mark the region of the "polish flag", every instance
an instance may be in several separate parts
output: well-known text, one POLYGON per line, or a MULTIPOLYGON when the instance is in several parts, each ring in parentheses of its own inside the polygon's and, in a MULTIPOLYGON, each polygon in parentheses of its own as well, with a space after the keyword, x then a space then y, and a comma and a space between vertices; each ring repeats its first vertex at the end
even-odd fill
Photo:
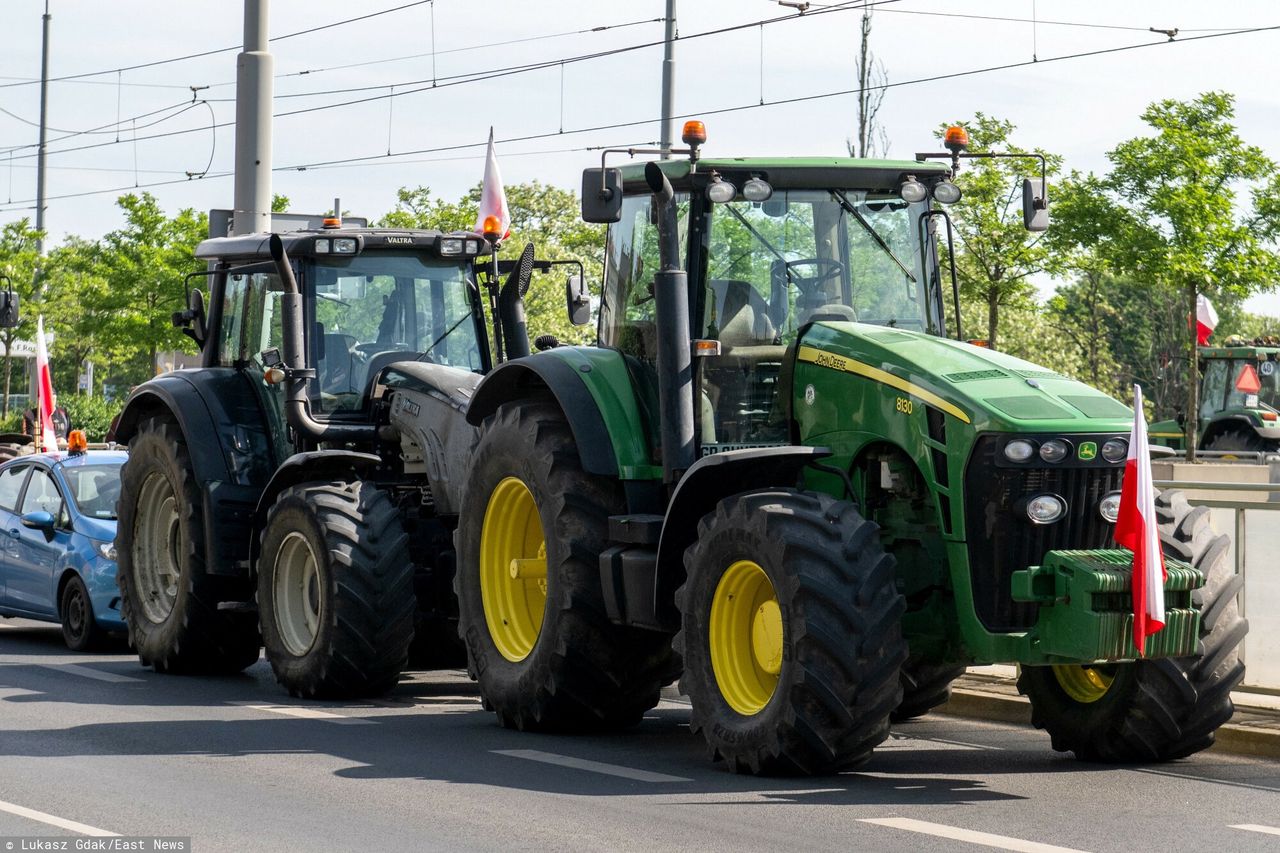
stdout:
POLYGON ((1204 346, 1208 344, 1211 333, 1218 323, 1218 315, 1208 299, 1202 294, 1197 294, 1196 325, 1197 341, 1199 345, 1204 346))
POLYGON ((43 328, 42 314, 37 321, 36 354, 37 376, 38 387, 37 392, 39 423, 36 429, 39 444, 38 451, 45 452, 57 449, 57 442, 52 420, 54 404, 50 369, 43 328))
POLYGON ((499 234, 502 240, 510 235, 511 218, 496 156, 493 130, 491 126, 488 144, 479 208, 474 231, 480 234, 491 232, 499 234), (496 220, 497 228, 485 228, 486 220, 491 218, 496 220))
POLYGON ((1114 537, 1117 543, 1133 552, 1132 592, 1134 611, 1134 645, 1142 657, 1146 637, 1164 628, 1164 583, 1166 574, 1155 514, 1154 493, 1146 426, 1143 411, 1141 387, 1134 384, 1134 404, 1135 418, 1129 441, 1129 448, 1123 477, 1118 519, 1116 523, 1114 537))

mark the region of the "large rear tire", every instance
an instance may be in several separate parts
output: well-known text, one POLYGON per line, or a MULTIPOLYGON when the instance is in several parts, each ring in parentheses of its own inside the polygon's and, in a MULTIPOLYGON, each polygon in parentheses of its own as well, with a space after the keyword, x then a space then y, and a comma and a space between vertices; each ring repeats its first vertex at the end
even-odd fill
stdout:
POLYGON ((902 698, 899 671, 908 654, 899 621, 906 604, 894 585, 894 560, 882 550, 876 525, 864 519, 852 504, 818 494, 782 490, 741 494, 725 499, 699 523, 697 540, 686 550, 687 581, 675 594, 683 625, 674 642, 685 664, 681 687, 692 702, 691 730, 703 734, 713 759, 725 759, 731 771, 760 774, 826 774, 863 763, 889 734, 889 717, 902 698))
POLYGON ((459 632, 467 648, 469 675, 478 681, 483 701, 505 727, 523 730, 573 730, 630 726, 658 702, 660 688, 674 679, 675 665, 667 635, 617 626, 607 619, 597 558, 607 543, 608 516, 625 511, 619 481, 583 471, 568 423, 559 408, 551 401, 528 400, 502 405, 484 425, 460 511, 457 545, 459 560, 454 583, 459 603, 459 632))
POLYGON ((1201 608, 1200 651, 1195 656, 1098 666, 1024 666, 1017 687, 1031 699, 1033 725, 1048 730, 1055 750, 1072 752, 1081 760, 1114 763, 1155 762, 1185 757, 1213 745, 1216 730, 1231 718, 1234 708, 1229 693, 1244 677, 1244 665, 1239 659, 1239 648, 1248 630, 1248 622, 1238 613, 1237 596, 1244 583, 1227 562, 1228 538, 1212 532, 1208 507, 1191 507, 1179 491, 1158 494, 1156 508, 1164 554, 1190 563, 1206 574, 1206 585, 1193 593, 1193 601, 1201 608))
POLYGON ((118 554, 117 582, 121 593, 121 613, 127 624, 130 644, 136 649, 141 663, 163 673, 235 673, 258 661, 260 642, 255 613, 218 610, 219 601, 244 601, 250 594, 247 581, 210 575, 205 564, 205 538, 202 494, 197 484, 184 435, 179 426, 167 417, 154 417, 143 421, 129 445, 129 459, 122 468, 116 546, 118 554))
MULTIPOLYGON (((1231 451, 1272 453, 1280 449, 1280 442, 1263 438, 1251 430, 1239 429, 1232 428, 1225 432, 1220 433, 1206 443, 1204 449, 1210 451, 1231 452, 1231 451)), ((1227 456, 1222 458, 1229 459, 1234 457, 1227 456)))
POLYGON ((262 535, 258 590, 261 623, 266 654, 278 681, 293 695, 308 698, 346 698, 382 694, 394 686, 406 664, 414 632, 413 564, 399 512, 386 492, 370 482, 307 483, 284 490, 270 509, 262 535))

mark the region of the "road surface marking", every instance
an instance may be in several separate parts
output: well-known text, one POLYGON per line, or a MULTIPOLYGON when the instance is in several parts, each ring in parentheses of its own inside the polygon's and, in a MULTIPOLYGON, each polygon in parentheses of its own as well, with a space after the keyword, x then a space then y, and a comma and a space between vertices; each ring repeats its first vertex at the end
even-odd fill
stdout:
POLYGON ((613 776, 646 782, 691 782, 693 779, 567 756, 537 750, 517 749, 515 750, 492 750, 497 754, 613 776))
POLYGON ((38 664, 40 667, 69 674, 110 683, 142 683, 144 679, 122 675, 75 664, 38 664))
POLYGON ((887 751, 917 751, 921 750, 938 751, 983 751, 992 750, 998 748, 957 741, 932 738, 925 738, 891 734, 889 738, 876 748, 876 752, 887 751))
POLYGON ((988 833, 906 818, 883 818, 881 819, 858 819, 862 822, 919 833, 1022 853, 1082 853, 1077 850, 988 833))
POLYGON ((1239 825, 1229 825, 1229 828, 1237 829, 1272 835, 1280 836, 1280 828, 1254 824, 1243 824, 1239 825))
POLYGON ((313 708, 294 706, 246 704, 236 703, 245 708, 288 716, 297 718, 322 720, 331 723, 353 725, 365 725, 376 724, 373 720, 349 717, 313 708))
POLYGON ((120 834, 73 821, 4 801, 0 801, 0 811, 29 819, 62 829, 90 836, 103 837, 116 837, 120 834))

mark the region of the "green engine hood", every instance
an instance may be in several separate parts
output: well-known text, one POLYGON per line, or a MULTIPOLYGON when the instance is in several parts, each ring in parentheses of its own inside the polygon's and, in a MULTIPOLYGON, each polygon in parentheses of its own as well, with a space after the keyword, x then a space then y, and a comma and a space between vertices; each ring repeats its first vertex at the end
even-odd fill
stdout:
POLYGON ((977 432, 1127 432, 1132 424, 1133 410, 1095 389, 1042 366, 970 344, 912 331, 848 322, 820 322, 813 325, 798 344, 797 360, 861 376, 866 380, 891 386, 968 422, 977 432))

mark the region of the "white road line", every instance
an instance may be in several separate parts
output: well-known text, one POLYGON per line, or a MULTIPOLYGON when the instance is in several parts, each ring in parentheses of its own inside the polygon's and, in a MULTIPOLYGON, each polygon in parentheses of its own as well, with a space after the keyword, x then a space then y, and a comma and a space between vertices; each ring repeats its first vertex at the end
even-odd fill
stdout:
POLYGON ((322 720, 329 723, 351 725, 368 725, 377 724, 372 720, 345 716, 318 709, 294 706, 245 704, 235 703, 245 708, 288 716, 297 718, 322 720))
POLYGON ((1229 825, 1230 828, 1272 835, 1280 836, 1280 828, 1254 824, 1242 824, 1240 825, 1229 825))
POLYGON ((577 758, 537 750, 517 749, 515 750, 493 750, 492 753, 513 757, 623 778, 646 782, 692 782, 692 779, 595 761, 577 758))
POLYGON ((876 752, 895 751, 972 751, 987 750, 992 748, 973 744, 929 738, 920 738, 891 734, 890 738, 876 748, 876 752))
POLYGON ((95 680, 111 683, 142 683, 144 679, 122 675, 75 664, 37 664, 37 666, 55 671, 61 672, 95 680))
POLYGON ((90 836, 101 837, 116 837, 120 834, 73 821, 4 801, 0 801, 0 810, 17 816, 26 818, 62 829, 90 836))
POLYGON ((1077 850, 988 833, 906 818, 883 818, 881 819, 858 819, 862 822, 914 832, 1022 853, 1082 853, 1077 850))

